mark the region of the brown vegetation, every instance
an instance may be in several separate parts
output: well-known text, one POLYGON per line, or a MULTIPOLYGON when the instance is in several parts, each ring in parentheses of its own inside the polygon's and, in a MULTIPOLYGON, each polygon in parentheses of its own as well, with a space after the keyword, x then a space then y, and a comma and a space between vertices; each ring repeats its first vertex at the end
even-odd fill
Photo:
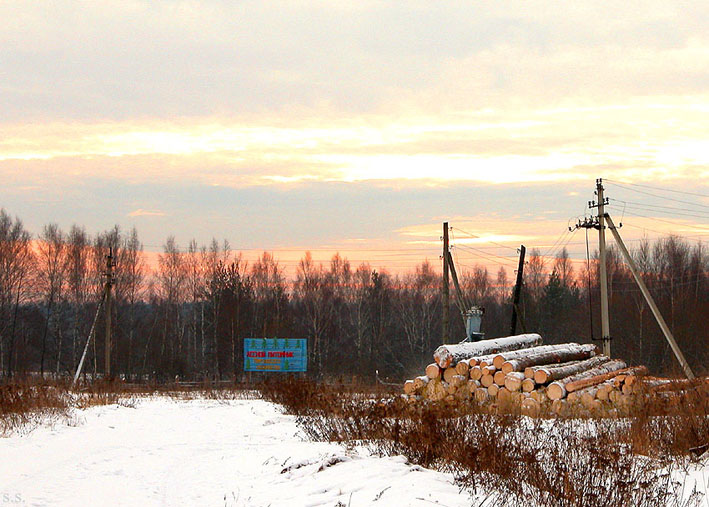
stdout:
MULTIPOLYGON (((412 404, 402 396, 383 397, 367 393, 365 389, 353 390, 346 396, 339 386, 318 384, 306 380, 266 384, 262 391, 265 398, 281 404, 288 413, 295 414, 302 429, 313 439, 354 444, 363 443, 382 455, 403 454, 413 463, 455 473, 462 486, 490 496, 490 505, 591 506, 661 506, 671 504, 676 495, 668 470, 692 458, 694 450, 703 448, 709 441, 709 422, 706 399, 656 417, 652 403, 635 406, 631 418, 578 419, 571 417, 552 419, 532 419, 520 416, 518 410, 505 414, 490 414, 473 401, 462 403, 429 402, 412 404)), ((687 505, 698 505, 702 498, 698 495, 687 505)))

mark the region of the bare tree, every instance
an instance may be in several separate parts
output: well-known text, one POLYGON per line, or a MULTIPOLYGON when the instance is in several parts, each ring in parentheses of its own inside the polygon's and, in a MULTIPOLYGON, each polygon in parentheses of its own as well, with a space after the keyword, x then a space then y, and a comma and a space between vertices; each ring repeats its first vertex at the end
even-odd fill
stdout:
POLYGON ((77 357, 82 329, 81 325, 83 312, 89 296, 90 286, 88 266, 90 250, 90 243, 84 227, 73 225, 67 238, 67 288, 73 308, 72 353, 72 371, 77 365, 77 357))
POLYGON ((323 372, 323 363, 329 351, 324 339, 326 331, 333 319, 332 291, 326 284, 326 275, 321 264, 316 266, 309 251, 299 262, 294 287, 294 291, 303 305, 305 321, 309 336, 313 339, 312 355, 315 360, 317 372, 323 372))
POLYGON ((553 265, 553 270, 556 272, 563 287, 570 287, 574 282, 574 272, 573 265, 569 257, 568 251, 565 246, 556 256, 553 265))
POLYGON ((29 286, 30 272, 34 259, 31 247, 31 235, 25 229, 19 218, 12 219, 4 209, 0 209, 0 370, 4 370, 7 376, 11 376, 14 368, 17 323, 20 304, 24 302, 29 295, 29 286))
POLYGON ((264 251, 252 266, 250 273, 251 280, 253 284, 255 300, 258 308, 254 317, 254 333, 264 337, 275 336, 282 330, 284 308, 288 302, 286 280, 282 268, 271 253, 264 251))
MULTIPOLYGON (((62 296, 66 272, 66 246, 64 234, 56 224, 49 224, 44 227, 38 243, 38 287, 45 303, 46 315, 41 347, 40 366, 40 374, 44 375, 45 358, 47 346, 47 337, 55 304, 62 296)), ((55 328, 54 338, 56 349, 56 368, 58 373, 61 357, 61 333, 57 333, 55 328)))
POLYGON ((121 269, 121 276, 118 280, 122 289, 117 293, 128 307, 128 339, 126 357, 126 373, 129 379, 133 373, 133 357, 136 326, 135 309, 137 303, 143 298, 145 287, 145 281, 147 270, 143 249, 143 245, 138 238, 137 230, 133 228, 123 242, 121 269))
POLYGON ((415 272, 404 275, 403 280, 403 286, 397 299, 398 315, 401 321, 407 341, 410 354, 423 352, 429 344, 437 328, 437 316, 440 311, 439 282, 440 274, 435 272, 431 262, 425 261, 421 264, 416 266, 415 272))
POLYGON ((182 339, 184 331, 180 308, 184 298, 184 291, 187 280, 187 273, 184 258, 173 236, 169 236, 163 247, 163 254, 159 255, 158 260, 157 285, 159 295, 163 302, 163 330, 160 351, 161 362, 165 365, 165 354, 169 355, 169 370, 174 373, 177 356, 182 352, 182 339))

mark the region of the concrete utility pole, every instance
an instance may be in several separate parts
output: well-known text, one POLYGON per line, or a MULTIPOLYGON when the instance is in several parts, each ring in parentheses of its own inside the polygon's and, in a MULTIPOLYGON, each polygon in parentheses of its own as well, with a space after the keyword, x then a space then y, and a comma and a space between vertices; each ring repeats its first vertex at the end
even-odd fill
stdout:
POLYGON ((106 327, 105 350, 105 361, 104 376, 106 380, 110 379, 111 373, 111 292, 113 281, 113 262, 112 247, 110 247, 106 267, 107 268, 106 275, 105 296, 106 308, 105 315, 106 327))
POLYGON ((444 222, 443 225, 443 305, 442 328, 442 340, 443 344, 448 344, 449 340, 449 312, 450 308, 449 291, 449 235, 448 222, 444 222))
POLYGON ((669 328, 663 318, 643 280, 632 257, 629 253, 609 214, 604 216, 607 221, 610 229, 624 257, 630 268, 635 280, 647 302, 650 308, 683 370, 688 379, 694 379, 695 377, 673 336, 669 328))
POLYGON ((598 198, 598 202, 597 206, 598 210, 599 240, 599 259, 600 281, 601 316, 602 338, 602 348, 603 354, 609 357, 611 356, 608 305, 607 267, 606 262, 605 225, 605 218, 604 206, 606 203, 603 193, 604 189, 602 183, 602 178, 596 180, 597 187, 596 191, 598 198))
POLYGON ((523 279, 523 272, 526 249, 524 245, 520 245, 520 253, 516 281, 513 298, 512 318, 510 330, 510 336, 515 335, 516 331, 517 316, 523 279))

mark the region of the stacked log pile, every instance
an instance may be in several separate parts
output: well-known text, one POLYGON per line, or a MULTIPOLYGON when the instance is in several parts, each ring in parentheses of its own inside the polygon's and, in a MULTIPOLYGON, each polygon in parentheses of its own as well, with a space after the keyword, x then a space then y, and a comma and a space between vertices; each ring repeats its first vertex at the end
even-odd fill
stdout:
POLYGON ((668 405, 679 404, 684 397, 697 391, 700 396, 709 395, 709 381, 692 382, 648 377, 646 368, 642 366, 629 367, 625 362, 599 354, 595 345, 572 343, 553 345, 542 345, 542 338, 536 334, 525 334, 484 341, 441 346, 434 353, 434 362, 426 367, 425 374, 405 382, 404 393, 411 402, 425 400, 455 402, 461 400, 472 400, 501 411, 515 408, 528 415, 537 416, 543 413, 570 414, 613 415, 627 413, 638 399, 658 398, 668 405))

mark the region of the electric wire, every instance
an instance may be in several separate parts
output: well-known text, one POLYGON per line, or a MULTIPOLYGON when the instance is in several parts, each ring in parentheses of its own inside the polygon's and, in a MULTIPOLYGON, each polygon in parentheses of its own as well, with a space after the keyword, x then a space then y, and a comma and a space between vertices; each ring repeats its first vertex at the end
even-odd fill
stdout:
POLYGON ((667 200, 698 207, 709 208, 709 205, 706 205, 678 199, 673 198, 665 196, 659 195, 644 191, 636 189, 617 183, 612 183, 613 185, 618 186, 627 190, 640 193, 646 195, 658 198, 667 200))
POLYGON ((622 184, 647 188, 659 191, 663 191, 681 194, 690 195, 709 198, 709 195, 705 194, 683 191, 676 190, 648 185, 644 184, 631 183, 627 182, 619 182, 615 180, 604 178, 603 182, 604 181, 614 184, 618 185, 622 184))
MULTIPOLYGON (((461 229, 458 226, 456 229, 461 232, 473 238, 479 239, 483 239, 486 243, 490 243, 496 245, 500 247, 514 250, 516 252, 517 248, 506 245, 490 240, 486 240, 477 235, 474 234, 461 229)), ((450 228, 453 229, 453 227, 450 228)))
MULTIPOLYGON (((708 228, 699 227, 689 224, 682 223, 678 222, 675 222, 655 217, 651 217, 632 212, 628 212, 628 214, 637 217, 644 218, 655 221, 667 223, 676 226, 687 227, 703 231, 709 232, 708 228)), ((607 205, 618 209, 619 207, 611 205, 607 205)))
MULTIPOLYGON (((655 213, 662 213, 674 216, 684 216, 702 219, 706 220, 709 219, 709 211, 698 210, 694 213, 685 213, 681 211, 667 211, 663 209, 657 209, 649 205, 645 206, 632 204, 618 199, 611 199, 611 201, 624 203, 623 204, 622 208, 624 212, 626 208, 637 209, 644 211, 655 213), (707 213, 704 215, 698 215, 697 213, 707 213)), ((620 208, 620 206, 609 204, 607 206, 615 206, 616 208, 620 208)), ((685 210, 688 211, 695 211, 693 210, 685 210)))

